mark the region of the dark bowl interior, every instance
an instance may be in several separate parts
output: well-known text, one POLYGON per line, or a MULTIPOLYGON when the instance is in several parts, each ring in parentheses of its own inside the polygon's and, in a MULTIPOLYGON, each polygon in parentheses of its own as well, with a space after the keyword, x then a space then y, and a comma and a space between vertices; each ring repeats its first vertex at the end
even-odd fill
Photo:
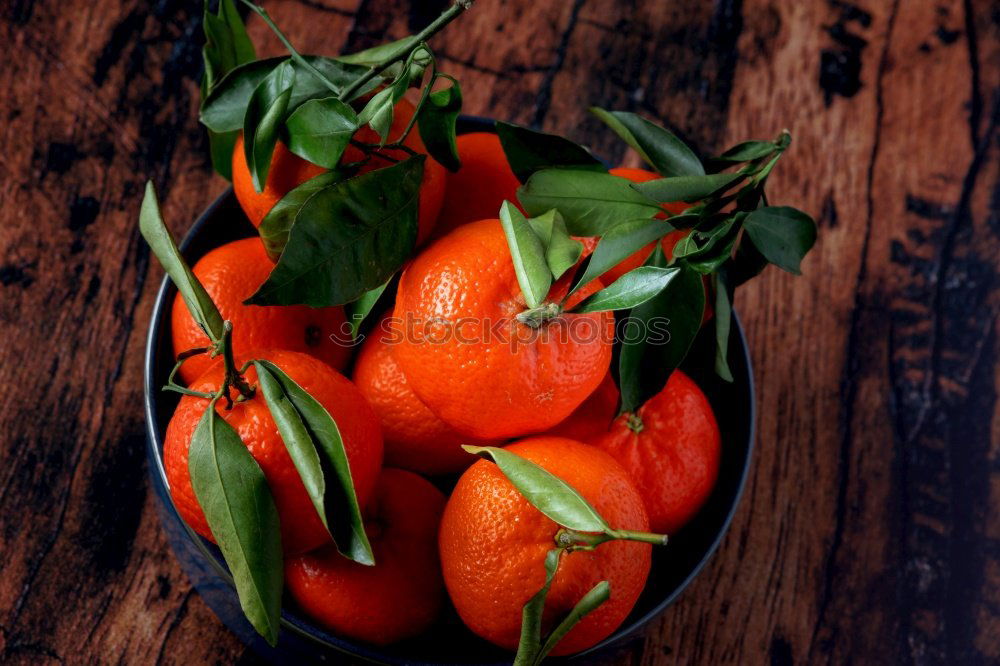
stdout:
MULTIPOLYGON (((383 648, 339 638, 315 626, 289 602, 283 611, 281 636, 277 648, 272 648, 259 638, 242 615, 230 577, 217 548, 192 532, 180 519, 170 499, 162 459, 163 433, 178 400, 177 394, 160 391, 173 364, 169 328, 169 308, 177 291, 166 278, 158 293, 150 326, 145 359, 145 404, 147 423, 149 468, 162 520, 173 550, 200 594, 230 629, 255 650, 275 663, 301 663, 305 661, 341 662, 348 657, 382 664, 509 664, 511 656, 470 633, 451 608, 432 629, 419 638, 383 648)), ((615 633, 589 651, 553 662, 587 663, 598 661, 636 637, 639 630, 671 604, 711 557, 729 525, 744 486, 754 439, 754 388, 750 361, 742 327, 734 314, 734 332, 730 340, 729 356, 735 381, 730 384, 722 381, 712 372, 714 351, 711 334, 701 334, 683 368, 705 391, 718 417, 723 444, 720 474, 713 493, 698 515, 674 536, 667 547, 654 549, 653 567, 644 591, 629 617, 615 633)), ((181 243, 181 250, 190 265, 215 246, 255 234, 229 189, 207 208, 181 243)), ((459 132, 492 131, 492 121, 464 116, 460 121, 459 132)))

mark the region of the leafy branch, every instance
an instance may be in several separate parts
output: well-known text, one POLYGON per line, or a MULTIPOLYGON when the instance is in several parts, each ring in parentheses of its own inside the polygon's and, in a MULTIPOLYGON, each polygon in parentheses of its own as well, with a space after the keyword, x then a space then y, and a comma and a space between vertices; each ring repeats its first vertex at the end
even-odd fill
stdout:
POLYGON ((207 291, 185 262, 164 223, 152 182, 147 184, 139 218, 140 231, 178 289, 193 318, 209 338, 210 345, 181 352, 164 388, 208 401, 190 441, 188 469, 195 496, 232 575, 240 603, 250 623, 273 646, 278 638, 283 574, 279 519, 273 496, 262 471, 237 432, 215 409, 221 399, 227 402, 226 409, 257 396, 258 387, 250 384, 244 374, 253 365, 262 395, 285 446, 318 514, 341 554, 364 565, 374 565, 374 557, 367 538, 344 444, 338 426, 327 410, 271 360, 255 359, 238 368, 232 344, 233 324, 223 318, 207 291), (223 357, 224 373, 222 383, 212 392, 190 390, 176 383, 175 376, 182 363, 193 355, 210 352, 223 357))
MULTIPOLYGON (((653 255, 641 266, 577 305, 576 312, 604 309, 620 310, 644 324, 658 319, 671 321, 667 342, 653 342, 649 336, 638 342, 623 343, 618 370, 624 411, 632 411, 662 388, 673 369, 681 363, 701 327, 707 298, 714 298, 714 322, 717 344, 717 372, 723 379, 732 380, 727 361, 733 288, 758 274, 770 262, 791 273, 799 273, 801 261, 816 241, 816 224, 809 215, 788 206, 770 206, 764 189, 771 173, 792 141, 786 130, 773 139, 745 141, 703 162, 673 133, 635 114, 595 108, 590 110, 663 177, 640 184, 611 175, 587 158, 590 152, 566 139, 498 123, 501 142, 511 166, 523 182, 517 198, 529 216, 557 209, 571 235, 600 237, 599 243, 580 273, 570 295, 641 249, 673 232, 683 235, 668 256, 653 255), (670 213, 662 207, 672 201, 692 204, 681 213, 670 213)), ((562 310, 545 301, 521 316, 532 323, 557 315, 562 310)))
POLYGON ((212 138, 216 165, 221 174, 230 178, 229 167, 224 164, 225 149, 231 150, 236 131, 242 129, 247 163, 257 192, 263 189, 275 144, 280 138, 295 155, 326 168, 336 168, 355 131, 368 124, 383 138, 380 144, 358 142, 354 145, 365 155, 364 163, 375 153, 397 162, 388 151, 411 151, 403 142, 418 121, 431 154, 453 170, 459 162, 454 147, 454 120, 462 103, 457 81, 438 71, 427 41, 472 6, 472 0, 458 0, 415 36, 350 56, 335 59, 300 54, 262 6, 248 0, 239 0, 261 18, 287 49, 289 59, 254 60, 253 48, 231 0, 222 0, 218 17, 207 12, 206 33, 212 32, 204 54, 206 65, 201 117, 212 138), (386 141, 395 105, 415 83, 423 88, 417 110, 401 136, 391 144, 386 141), (349 105, 385 84, 358 112, 349 105), (447 89, 433 92, 434 84, 443 79, 452 81, 447 89), (429 67, 432 75, 423 83, 423 73, 429 67))
POLYGON ((368 71, 341 93, 340 99, 348 99, 366 84, 380 74, 391 65, 404 59, 411 55, 413 51, 439 32, 449 23, 465 11, 472 7, 474 0, 456 0, 452 6, 448 8, 436 19, 424 29, 390 51, 381 62, 372 65, 368 71))
MULTIPOLYGON (((523 324, 536 328, 565 312, 588 313, 612 311, 632 308, 652 298, 665 289, 678 270, 673 268, 642 267, 629 272, 610 285, 569 308, 567 304, 570 295, 599 276, 588 268, 595 263, 593 257, 574 287, 559 302, 549 301, 549 292, 554 282, 578 261, 582 253, 582 244, 571 237, 559 212, 553 209, 533 218, 526 218, 512 203, 504 201, 499 216, 506 236, 516 276, 527 308, 515 317, 523 324)), ((635 237, 622 242, 621 247, 629 247, 637 241, 635 237)), ((604 252, 597 260, 600 267, 608 252, 604 252)))

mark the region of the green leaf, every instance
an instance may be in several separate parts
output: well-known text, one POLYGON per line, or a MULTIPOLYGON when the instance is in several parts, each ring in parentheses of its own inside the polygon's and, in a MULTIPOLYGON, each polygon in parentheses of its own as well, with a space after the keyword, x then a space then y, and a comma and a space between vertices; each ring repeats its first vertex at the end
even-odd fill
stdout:
POLYGON ((384 283, 364 293, 356 300, 350 303, 345 306, 345 311, 350 328, 352 339, 357 340, 359 329, 364 321, 370 314, 392 280, 392 275, 384 283))
POLYGON ((514 124, 496 121, 497 134, 511 168, 521 182, 526 182, 533 173, 549 168, 571 168, 577 170, 607 171, 603 164, 585 148, 561 136, 537 131, 514 124))
POLYGON ((422 54, 429 58, 429 53, 424 49, 416 49, 409 54, 403 67, 396 75, 392 82, 373 96, 359 114, 358 121, 360 125, 369 125, 379 136, 383 144, 389 140, 389 133, 391 129, 396 104, 403 98, 413 80, 422 77, 424 69, 423 65, 414 65, 416 59, 422 54))
POLYGON ((713 275, 713 285, 715 296, 714 316, 716 339, 716 347, 715 370, 719 377, 728 382, 733 382, 733 377, 728 362, 728 355, 732 308, 732 293, 724 269, 713 275))
POLYGON ((700 226, 675 245, 673 254, 675 258, 682 259, 687 266, 703 274, 712 273, 732 257, 734 245, 741 229, 741 223, 747 214, 739 212, 731 216, 722 216, 722 222, 714 222, 715 218, 705 218, 705 224, 700 226))
POLYGON ((351 54, 337 56, 336 59, 344 63, 367 66, 368 67, 378 65, 390 58, 397 53, 406 51, 412 46, 415 40, 415 36, 411 35, 398 40, 383 44, 351 54))
POLYGON ((255 49, 247 34, 244 24, 232 0, 220 0, 217 14, 212 14, 209 10, 209 3, 205 1, 203 20, 203 28, 206 39, 203 54, 207 87, 209 89, 229 71, 239 65, 256 59, 255 49))
POLYGON ((763 184, 781 157, 781 152, 773 156, 762 168, 753 175, 752 181, 758 184, 763 184))
MULTIPOLYGON (((203 25, 206 41, 203 51, 204 73, 201 90, 203 100, 224 75, 239 65, 252 61, 256 58, 254 47, 247 34, 243 22, 231 0, 220 0, 217 14, 213 14, 209 11, 208 2, 205 3, 203 25)), ((239 132, 235 131, 219 133, 208 130, 211 160, 214 170, 228 180, 232 181, 232 155, 239 132)))
POLYGON ((153 184, 148 180, 140 211, 139 222, 140 231, 155 255, 177 287, 191 315, 209 338, 214 342, 221 341, 223 336, 223 318, 208 293, 186 264, 163 221, 153 184))
POLYGON ((208 94, 202 101, 200 120, 210 130, 221 133, 241 130, 245 114, 251 95, 264 79, 273 72, 276 67, 287 60, 283 58, 270 58, 246 63, 229 72, 213 86, 208 94))
POLYGON ((383 283, 400 268, 413 249, 417 233, 417 206, 425 156, 419 155, 388 167, 368 172, 323 188, 304 203, 296 216, 286 244, 277 264, 266 281, 246 302, 261 305, 289 305, 300 304, 323 307, 348 303, 383 283))
POLYGON ((232 159, 236 142, 239 136, 239 132, 235 131, 231 132, 219 133, 207 130, 209 141, 209 148, 211 161, 214 170, 228 181, 232 182, 232 159))
POLYGON ((509 201, 504 201, 499 212, 499 216, 507 241, 516 274, 522 293, 529 308, 538 307, 546 297, 552 281, 552 275, 545 258, 545 249, 526 218, 509 201))
POLYGON ((406 89, 405 86, 398 86, 394 85, 385 88, 374 95, 364 107, 358 117, 359 125, 369 125, 379 136, 384 143, 388 138, 394 115, 394 108, 396 103, 402 96, 406 89))
POLYGON ((343 174, 337 171, 326 171, 304 182, 289 192, 276 203, 263 219, 258 231, 269 257, 276 262, 279 258, 287 242, 289 233, 299 212, 312 196, 324 189, 338 182, 343 178, 343 174))
POLYGON ((609 111, 593 106, 590 111, 605 123, 629 145, 637 151, 642 158, 663 176, 695 176, 704 175, 704 168, 697 156, 687 145, 672 133, 633 113, 616 111, 609 111))
POLYGON ((564 549, 559 548, 548 551, 544 563, 546 575, 544 584, 523 607, 521 633, 517 652, 511 666, 538 666, 575 625, 610 598, 610 585, 608 581, 602 581, 593 587, 556 626, 543 643, 541 634, 545 602, 559 565, 564 549))
POLYGON ((678 176, 665 178, 639 183, 633 183, 632 187, 651 199, 663 202, 674 202, 678 201, 695 202, 709 197, 718 191, 728 187, 734 182, 742 178, 741 174, 731 173, 721 173, 697 176, 678 176))
POLYGON ((611 527, 590 504, 578 492, 565 482, 536 464, 512 452, 496 447, 481 447, 465 445, 461 447, 468 452, 492 459, 520 493, 539 511, 561 526, 578 531, 605 533, 612 532, 611 527))
POLYGON ((373 565, 375 561, 364 527, 360 506, 358 502, 347 456, 339 429, 327 410, 298 384, 272 362, 258 359, 255 364, 267 402, 282 437, 321 517, 333 536, 339 552, 346 557, 361 564, 373 565), (317 462, 321 469, 316 469, 317 462))
POLYGON ((337 167, 345 149, 360 125, 357 116, 351 107, 334 97, 308 100, 290 114, 285 123, 288 137, 287 144, 290 151, 308 161, 327 169, 333 169, 337 167))
POLYGON ((688 267, 704 275, 708 275, 716 271, 732 257, 734 245, 739 233, 739 227, 734 225, 721 238, 711 251, 687 257, 682 262, 688 267))
MULTIPOLYGON (((279 65, 288 62, 288 58, 270 58, 246 63, 227 73, 224 78, 215 85, 203 101, 200 114, 201 122, 214 132, 225 132, 242 129, 245 114, 252 94, 264 79, 270 75, 279 65)), ((288 110, 294 110, 307 100, 328 97, 332 94, 330 89, 305 67, 292 61, 295 77, 291 96, 288 103, 288 110)), ((366 72, 367 68, 343 63, 333 59, 319 56, 304 56, 305 60, 336 85, 345 88, 366 72)), ((378 77, 361 89, 358 94, 365 94, 382 83, 382 79, 378 77)))
POLYGON ((744 228, 756 247, 767 260, 785 270, 794 274, 800 274, 800 264, 802 259, 815 243, 816 237, 816 225, 810 216, 794 208, 788 207, 764 207, 751 212, 744 222, 744 228))
MULTIPOLYGON (((631 323, 624 328, 619 359, 619 382, 621 393, 621 412, 632 412, 662 390, 671 373, 682 363, 701 327, 705 304, 705 294, 701 274, 683 265, 676 278, 657 296, 632 309, 627 321, 631 323), (631 338, 633 322, 640 336, 635 341, 631 338)), ((648 264, 666 266, 666 259, 659 248, 648 264)))
POLYGON ((511 666, 535 666, 545 655, 541 653, 542 645, 542 621, 544 613, 544 605, 558 567, 561 557, 565 551, 560 547, 547 552, 544 562, 546 576, 544 584, 522 608, 522 619, 521 632, 517 652, 511 666))
POLYGON ((768 263, 767 259, 756 249, 752 240, 748 235, 744 235, 740 240, 732 260, 727 266, 727 273, 732 287, 738 287, 761 273, 768 263))
POLYGON ((571 293, 586 285, 649 244, 660 239, 674 229, 666 220, 642 218, 623 222, 613 227, 602 236, 590 259, 584 272, 577 281, 571 293))
MULTIPOLYGON (((433 53, 425 45, 413 50, 404 65, 409 71, 409 84, 416 88, 420 87, 419 83, 422 79, 426 70, 434 61, 433 53)), ((390 71, 391 67, 385 71, 390 71)), ((394 72, 398 76, 399 72, 394 72)))
POLYGON ((721 154, 711 159, 730 163, 738 163, 747 162, 767 156, 778 148, 772 141, 750 140, 738 144, 730 148, 721 154))
POLYGON ((235 430, 218 415, 212 399, 199 422, 191 438, 188 466, 193 490, 212 533, 232 574, 242 609, 254 628, 273 646, 278 639, 283 579, 282 554, 278 513, 263 473, 235 430))
POLYGON ((569 236, 564 220, 558 211, 553 209, 539 216, 528 219, 529 224, 542 243, 545 250, 545 259, 554 280, 558 280, 564 273, 578 261, 583 251, 583 244, 569 236))
POLYGON ((203 29, 206 39, 202 52, 204 67, 204 71, 202 83, 202 96, 206 94, 217 81, 223 77, 225 73, 237 65, 234 56, 234 46, 231 35, 224 21, 209 11, 208 2, 204 2, 203 29))
POLYGON ((571 234, 577 236, 594 236, 603 234, 624 220, 636 218, 651 218, 662 212, 659 204, 633 189, 627 180, 605 173, 564 169, 548 169, 534 173, 518 191, 518 199, 530 215, 539 215, 553 208, 561 213, 571 234))
POLYGON ((609 581, 601 581, 588 591, 549 635, 542 646, 535 664, 541 664, 542 660, 548 655, 573 627, 588 615, 610 599, 611 593, 611 587, 609 581))
POLYGON ((278 138, 278 131, 284 118, 292 92, 295 76, 295 71, 290 60, 286 61, 261 82, 251 96, 246 110, 243 129, 245 157, 256 192, 262 192, 266 181, 274 148, 278 138))
POLYGON ((573 309, 574 312, 582 313, 629 309, 641 304, 660 293, 679 272, 679 268, 662 268, 651 266, 641 266, 626 273, 608 287, 597 292, 583 301, 573 309))
POLYGON ((705 215, 703 211, 697 211, 693 213, 685 211, 686 212, 668 217, 668 222, 674 229, 681 230, 693 228, 703 221, 705 215))
POLYGON ((459 82, 450 76, 438 75, 451 81, 451 86, 430 93, 424 105, 419 109, 417 122, 420 136, 430 156, 454 173, 461 166, 456 143, 456 123, 462 107, 462 96, 459 82))
POLYGON ((329 531, 328 519, 325 508, 326 483, 316 446, 299 413, 286 394, 281 384, 272 372, 259 361, 254 361, 254 366, 257 372, 259 385, 283 443, 324 526, 329 531))
POLYGON ((218 12, 218 16, 222 19, 229 28, 232 38, 232 44, 235 56, 234 60, 237 65, 256 60, 256 53, 253 44, 248 35, 243 21, 234 3, 230 0, 220 0, 218 12))

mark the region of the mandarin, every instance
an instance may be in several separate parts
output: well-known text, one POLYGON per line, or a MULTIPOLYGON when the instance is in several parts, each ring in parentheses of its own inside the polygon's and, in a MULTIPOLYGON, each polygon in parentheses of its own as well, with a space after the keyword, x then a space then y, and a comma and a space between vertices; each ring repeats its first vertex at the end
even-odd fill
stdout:
MULTIPOLYGON (((309 354, 337 369, 343 368, 350 356, 350 349, 338 341, 346 322, 342 307, 311 308, 306 306, 260 306, 243 304, 267 278, 273 267, 259 238, 249 238, 228 243, 210 251, 197 262, 192 270, 218 308, 223 318, 233 322, 233 348, 237 357, 252 349, 283 349, 309 354)), ((173 302, 171 316, 171 331, 174 356, 192 348, 208 346, 209 339, 190 314, 182 297, 178 293, 173 302)), ((207 370, 214 362, 207 353, 189 358, 180 368, 180 377, 189 384, 207 370)))
POLYGON ((411 472, 387 468, 379 476, 374 495, 365 512, 365 524, 375 559, 374 567, 359 564, 340 555, 332 545, 290 560, 286 563, 285 576, 288 592, 301 608, 321 625, 341 635, 380 645, 388 644, 420 634, 435 621, 443 605, 444 593, 437 547, 437 533, 445 502, 443 494, 429 482, 411 472))
POLYGON ((718 476, 721 453, 721 436, 711 405, 697 384, 679 370, 674 370, 662 391, 650 399, 633 414, 624 414, 616 419, 609 432, 588 441, 615 458, 628 472, 645 501, 652 531, 670 534, 676 532, 694 516, 708 498, 718 476))
POLYGON ((460 225, 478 220, 496 217, 504 200, 515 202, 520 183, 509 165, 498 136, 491 132, 473 132, 458 136, 456 144, 461 166, 457 172, 447 173, 444 199, 434 236, 442 236, 460 225))
POLYGON ((363 345, 354 366, 353 379, 358 388, 371 404, 379 418, 385 442, 385 460, 387 465, 433 475, 457 472, 471 464, 475 459, 461 448, 461 444, 487 445, 493 442, 462 435, 449 426, 424 405, 410 387, 406 377, 393 357, 394 342, 398 342, 398 333, 393 332, 393 319, 387 316, 372 332, 370 337, 363 345))
MULTIPOLYGON (((506 438, 545 430, 564 419, 597 388, 609 368, 615 323, 612 312, 577 314, 564 312, 533 327, 517 318, 526 308, 500 220, 490 219, 464 225, 425 249, 401 274, 394 314, 403 335, 392 351, 415 394, 435 414, 460 433, 484 439, 506 438)), ((571 275, 553 284, 548 298, 557 303, 569 290, 571 275)), ((568 309, 602 286, 597 280, 576 292, 565 305, 568 309)))
MULTIPOLYGON (((556 535, 560 527, 528 502, 494 463, 480 459, 462 475, 447 503, 441 525, 439 541, 442 569, 449 595, 463 621, 474 633, 502 647, 516 649, 521 631, 522 606, 541 588, 545 580, 544 558, 556 545, 556 535)), ((576 625, 557 645, 552 654, 563 655, 589 648, 613 632, 628 615, 643 589, 651 564, 651 546, 647 543, 613 540, 591 550, 564 553, 544 604, 543 633, 547 633, 598 581, 610 582, 611 597, 576 625)), ((515 442, 506 449, 535 463, 575 488, 613 528, 645 531, 648 525, 642 499, 623 468, 601 450, 572 440, 544 436, 515 442)))

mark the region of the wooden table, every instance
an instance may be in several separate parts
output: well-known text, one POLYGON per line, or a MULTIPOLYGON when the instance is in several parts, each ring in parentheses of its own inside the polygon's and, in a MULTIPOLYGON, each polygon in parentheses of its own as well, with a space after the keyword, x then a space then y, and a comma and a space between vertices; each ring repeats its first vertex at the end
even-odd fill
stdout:
MULTIPOLYGON (((797 279, 772 268, 738 295, 758 379, 759 440, 747 493, 720 551, 678 603, 618 663, 996 663, 1000 656, 1000 335, 1000 195, 997 126, 1000 92, 1000 19, 991 0, 724 0, 693 2, 682 0, 484 0, 433 44, 463 85, 467 110, 566 133, 614 159, 628 159, 586 109, 589 104, 639 111, 661 120, 704 152, 789 127, 795 143, 773 179, 773 197, 812 212, 820 223, 820 242, 797 279)), ((196 120, 201 38, 197 1, 7 1, 0 12, 0 289, 0 663, 193 663, 254 661, 192 591, 166 547, 146 482, 140 366, 155 288, 163 276, 136 230, 142 183, 156 179, 171 228, 180 235, 225 184, 210 172, 204 135, 196 120)), ((303 51, 333 53, 361 48, 421 27, 445 5, 444 0, 267 0, 268 8, 303 51)), ((266 53, 280 53, 280 46, 254 21, 251 34, 266 53)))

